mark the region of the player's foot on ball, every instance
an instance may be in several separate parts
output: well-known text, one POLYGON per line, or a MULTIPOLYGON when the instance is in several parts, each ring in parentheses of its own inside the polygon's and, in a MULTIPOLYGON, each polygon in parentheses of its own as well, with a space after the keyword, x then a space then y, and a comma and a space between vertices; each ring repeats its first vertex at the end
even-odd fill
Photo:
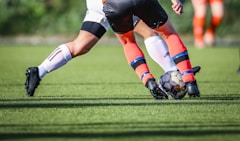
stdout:
POLYGON ((191 81, 186 83, 186 87, 189 97, 200 97, 200 94, 196 81, 191 81))
POLYGON ((161 90, 155 80, 156 79, 149 79, 146 84, 146 86, 149 90, 152 95, 155 99, 168 99, 168 97, 165 92, 161 90))
POLYGON ((28 96, 33 96, 36 88, 37 88, 40 83, 41 79, 39 77, 38 72, 38 68, 36 67, 31 67, 27 69, 26 72, 26 77, 25 88, 28 96))
POLYGON ((193 66, 193 70, 192 68, 194 75, 199 72, 200 72, 201 68, 200 66, 195 66, 194 68, 193 66))

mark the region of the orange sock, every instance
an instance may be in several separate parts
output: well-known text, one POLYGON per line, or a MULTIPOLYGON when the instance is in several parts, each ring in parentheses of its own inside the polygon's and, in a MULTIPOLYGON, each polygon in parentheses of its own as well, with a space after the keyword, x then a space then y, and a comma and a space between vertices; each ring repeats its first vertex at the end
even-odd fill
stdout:
POLYGON ((214 33, 216 29, 219 25, 221 22, 222 18, 220 17, 212 16, 211 21, 210 27, 208 28, 207 32, 210 33, 214 34, 214 33))
MULTIPOLYGON (((217 27, 218 27, 222 20, 222 16, 218 15, 219 16, 215 15, 212 15, 211 19, 211 23, 210 26, 207 31, 210 33, 214 34, 215 31, 217 27)), ((216 4, 218 5, 221 4, 219 5, 223 4, 223 0, 209 0, 209 4, 211 5, 215 5, 216 4)))
POLYGON ((204 17, 198 17, 194 16, 193 19, 193 32, 195 40, 203 40, 204 29, 205 19, 204 17))
POLYGON ((166 41, 168 45, 170 54, 177 67, 182 74, 183 74, 182 78, 184 82, 195 81, 195 78, 193 73, 191 64, 189 58, 188 54, 187 49, 184 45, 180 38, 178 34, 171 34, 166 40, 166 41))
POLYGON ((223 0, 209 0, 209 2, 210 4, 215 2, 219 2, 223 3, 223 0))
POLYGON ((150 72, 143 53, 137 45, 137 44, 129 42, 123 45, 124 49, 124 51, 126 58, 128 62, 135 71, 143 83, 145 85, 148 79, 153 78, 154 78, 152 74, 150 72))

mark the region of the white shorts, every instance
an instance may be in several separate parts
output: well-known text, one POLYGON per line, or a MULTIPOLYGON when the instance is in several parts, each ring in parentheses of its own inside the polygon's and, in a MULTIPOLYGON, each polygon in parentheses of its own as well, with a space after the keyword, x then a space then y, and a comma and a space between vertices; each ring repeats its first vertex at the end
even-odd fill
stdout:
POLYGON ((105 15, 102 10, 103 8, 102 0, 86 0, 87 7, 87 11, 84 19, 84 22, 87 21, 95 22, 101 24, 106 30, 107 31, 110 27, 106 17, 105 16, 105 15))

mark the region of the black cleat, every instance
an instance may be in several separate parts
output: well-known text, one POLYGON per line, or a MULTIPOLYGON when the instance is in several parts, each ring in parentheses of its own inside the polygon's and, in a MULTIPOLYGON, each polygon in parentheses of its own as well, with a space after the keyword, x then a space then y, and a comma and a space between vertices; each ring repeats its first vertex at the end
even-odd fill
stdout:
POLYGON ((26 72, 26 77, 25 88, 28 96, 33 96, 36 88, 37 88, 40 83, 41 79, 39 77, 38 72, 38 68, 36 67, 31 67, 27 69, 26 72))
POLYGON ((196 66, 192 68, 194 75, 199 72, 200 72, 201 68, 200 66, 196 66))
POLYGON ((186 83, 186 87, 189 97, 200 97, 200 93, 198 89, 198 87, 196 81, 191 81, 186 83))
POLYGON ((149 79, 146 84, 146 86, 150 91, 150 92, 155 99, 168 99, 168 97, 165 92, 160 89, 158 85, 155 81, 155 79, 149 79))

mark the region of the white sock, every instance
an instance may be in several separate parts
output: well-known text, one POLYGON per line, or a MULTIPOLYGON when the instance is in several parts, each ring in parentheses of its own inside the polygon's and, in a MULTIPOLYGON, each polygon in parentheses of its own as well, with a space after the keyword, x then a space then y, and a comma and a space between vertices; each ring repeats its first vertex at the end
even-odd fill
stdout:
POLYGON ((156 63, 160 65, 165 72, 175 70, 177 70, 177 68, 173 61, 172 60, 169 54, 167 46, 163 39, 162 39, 158 36, 152 36, 148 38, 144 41, 147 50, 150 56, 156 63))
POLYGON ((72 57, 70 52, 68 48, 65 44, 63 44, 59 46, 38 66, 39 72, 39 76, 41 80, 47 73, 57 69, 62 66, 66 64, 67 62, 71 60, 72 57))

